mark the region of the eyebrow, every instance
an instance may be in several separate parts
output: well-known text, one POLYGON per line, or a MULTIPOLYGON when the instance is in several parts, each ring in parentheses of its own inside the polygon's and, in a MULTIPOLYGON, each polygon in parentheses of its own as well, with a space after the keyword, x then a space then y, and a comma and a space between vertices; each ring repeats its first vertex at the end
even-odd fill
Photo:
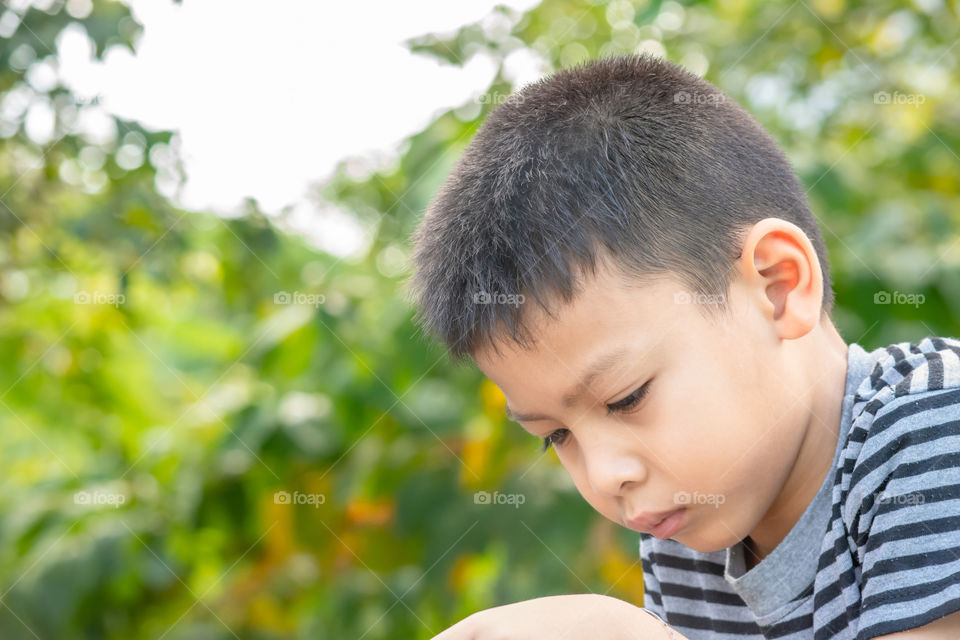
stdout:
MULTIPOLYGON (((587 367, 579 378, 580 382, 572 389, 562 397, 562 403, 564 407, 568 408, 574 405, 577 401, 599 375, 620 362, 627 354, 627 349, 620 347, 595 359, 591 365, 587 367)), ((519 422, 526 422, 553 419, 541 414, 527 414, 514 412, 507 404, 505 410, 508 419, 519 422)))

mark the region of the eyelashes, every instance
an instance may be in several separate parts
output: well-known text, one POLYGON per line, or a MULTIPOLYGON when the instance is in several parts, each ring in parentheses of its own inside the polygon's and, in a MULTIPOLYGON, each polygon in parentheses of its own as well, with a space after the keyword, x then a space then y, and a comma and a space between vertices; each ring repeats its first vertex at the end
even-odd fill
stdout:
POLYGON ((611 415, 614 413, 626 413, 637 405, 646 395, 649 389, 650 381, 649 381, 625 398, 613 404, 607 405, 607 415, 611 415))
MULTIPOLYGON (((639 404, 646 396, 652 379, 643 385, 628 396, 615 403, 607 405, 607 415, 618 414, 627 414, 639 404)), ((541 452, 545 452, 550 446, 557 447, 563 445, 569 435, 569 430, 565 428, 561 428, 554 431, 542 438, 541 452)))
POLYGON ((545 452, 550 446, 561 446, 569 434, 569 430, 564 428, 553 431, 547 436, 543 438, 543 442, 541 446, 541 452, 545 452))

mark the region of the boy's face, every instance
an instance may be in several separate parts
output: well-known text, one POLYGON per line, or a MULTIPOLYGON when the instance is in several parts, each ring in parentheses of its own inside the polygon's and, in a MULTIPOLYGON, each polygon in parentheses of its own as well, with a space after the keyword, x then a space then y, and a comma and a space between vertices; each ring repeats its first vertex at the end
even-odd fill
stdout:
POLYGON ((726 300, 732 309, 727 317, 710 321, 696 306, 704 303, 675 280, 665 278, 652 285, 628 287, 610 268, 604 268, 588 279, 574 301, 558 309, 555 322, 543 316, 539 309, 528 309, 537 344, 527 351, 501 341, 499 355, 488 349, 474 354, 478 367, 506 394, 508 410, 525 430, 541 438, 554 434, 556 453, 584 498, 598 511, 616 523, 640 531, 651 531, 653 523, 637 521, 640 513, 654 514, 682 509, 679 531, 653 531, 701 551, 721 550, 746 537, 765 514, 784 485, 796 459, 810 415, 811 399, 794 352, 784 348, 762 305, 764 288, 735 274, 726 300), (564 400, 595 361, 618 351, 623 356, 603 366, 578 398, 567 405, 564 400), (646 383, 646 390, 635 406, 608 413, 608 405, 623 406, 646 383))

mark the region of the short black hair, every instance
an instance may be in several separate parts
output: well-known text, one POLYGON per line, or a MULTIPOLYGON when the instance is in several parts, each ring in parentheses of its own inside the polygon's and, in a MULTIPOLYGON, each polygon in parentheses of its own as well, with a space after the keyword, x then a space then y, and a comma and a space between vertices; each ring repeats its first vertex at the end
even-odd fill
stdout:
POLYGON ((717 296, 718 304, 696 306, 726 310, 726 295, 744 231, 762 218, 777 217, 793 223, 805 232, 817 253, 823 277, 822 317, 833 308, 833 293, 825 247, 801 183, 777 143, 750 114, 711 84, 673 63, 646 54, 601 58, 555 73, 515 92, 488 116, 435 196, 413 236, 415 271, 410 281, 418 326, 444 343, 455 362, 475 354, 479 348, 507 336, 520 346, 532 343, 524 307, 532 300, 551 316, 555 300, 570 301, 579 289, 577 273, 594 273, 600 254, 608 255, 626 277, 645 282, 658 276, 674 276, 696 295, 717 296))

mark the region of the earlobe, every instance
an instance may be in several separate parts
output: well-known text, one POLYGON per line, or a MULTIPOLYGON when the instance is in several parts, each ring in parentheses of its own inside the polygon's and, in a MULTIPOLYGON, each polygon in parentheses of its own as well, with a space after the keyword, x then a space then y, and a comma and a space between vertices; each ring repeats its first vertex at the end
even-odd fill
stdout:
POLYGON ((778 218, 767 218, 756 223, 746 234, 738 265, 745 282, 755 289, 761 297, 770 321, 776 328, 778 335, 785 339, 794 339, 804 336, 815 327, 819 319, 822 301, 822 275, 817 254, 806 234, 796 225, 778 218))

